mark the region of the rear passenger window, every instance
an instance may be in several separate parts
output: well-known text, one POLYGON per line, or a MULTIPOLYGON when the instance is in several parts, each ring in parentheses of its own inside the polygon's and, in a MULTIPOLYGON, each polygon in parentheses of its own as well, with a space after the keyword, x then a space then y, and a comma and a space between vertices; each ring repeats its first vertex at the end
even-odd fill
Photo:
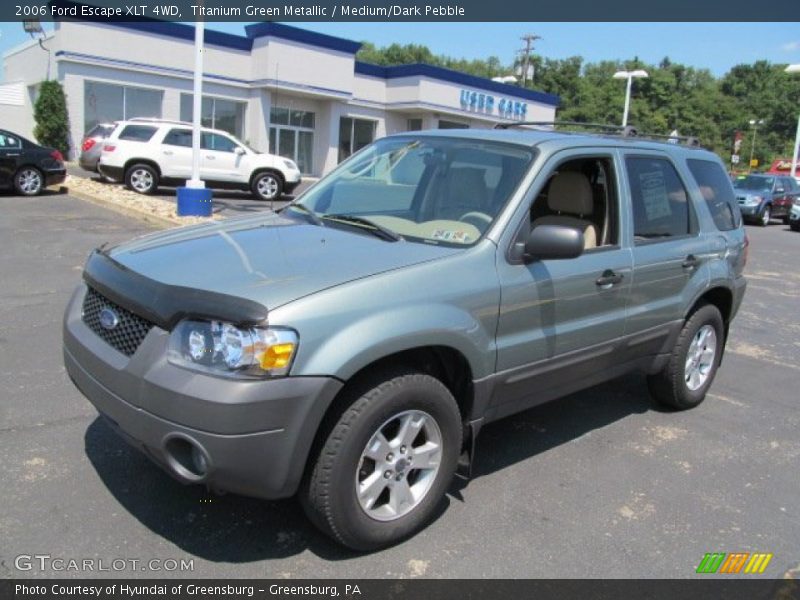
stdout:
POLYGON ((163 144, 184 147, 192 147, 192 131, 187 129, 171 129, 164 139, 163 144))
POLYGON ((741 217, 739 209, 730 180, 720 165, 712 161, 695 159, 691 159, 686 162, 708 207, 717 228, 721 231, 727 231, 740 227, 741 217))
POLYGON ((123 128, 118 137, 119 140, 124 140, 146 142, 150 140, 158 129, 156 127, 139 125, 128 125, 123 128))
POLYGON ((635 241, 640 242, 653 239, 682 236, 690 233, 690 215, 687 192, 674 167, 668 160, 648 157, 627 157, 626 163, 632 203, 635 241))
POLYGON ((17 149, 21 148, 21 143, 19 139, 10 135, 4 133, 0 133, 0 149, 17 149))

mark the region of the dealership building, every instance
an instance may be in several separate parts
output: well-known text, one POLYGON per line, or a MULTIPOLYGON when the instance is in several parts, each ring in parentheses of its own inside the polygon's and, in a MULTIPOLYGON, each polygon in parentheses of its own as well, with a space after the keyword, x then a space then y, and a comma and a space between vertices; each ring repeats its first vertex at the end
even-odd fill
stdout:
MULTIPOLYGON (((258 150, 272 152, 295 159, 304 174, 320 175, 375 138, 406 131, 434 128, 491 127, 500 121, 553 121, 559 97, 424 64, 381 67, 355 60, 360 43, 274 22, 247 25, 243 36, 207 30, 205 35, 202 116, 204 125, 228 131, 258 150)), ((34 40, 3 55, 4 82, 0 85, 0 127, 33 138, 33 106, 41 80, 56 79, 63 84, 67 99, 73 152, 79 146, 84 133, 98 124, 137 116, 192 121, 192 82, 194 59, 194 26, 167 22, 105 24, 62 20, 40 45, 34 40)))

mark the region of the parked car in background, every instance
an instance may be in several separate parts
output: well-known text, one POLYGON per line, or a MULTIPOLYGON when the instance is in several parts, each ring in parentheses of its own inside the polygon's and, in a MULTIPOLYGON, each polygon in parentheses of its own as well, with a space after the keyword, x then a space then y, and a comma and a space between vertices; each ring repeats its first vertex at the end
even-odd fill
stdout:
MULTIPOLYGON (((154 193, 160 185, 179 186, 192 176, 192 134, 191 123, 151 119, 133 119, 118 123, 111 135, 105 140, 98 165, 98 172, 112 180, 124 182, 130 190, 144 194, 154 193)), ((301 174, 296 164, 290 159, 253 150, 226 132, 202 127, 201 136, 201 157, 200 174, 207 187, 249 190, 259 200, 274 200, 293 191, 301 182, 301 174)))
POLYGON ((800 231, 800 198, 796 198, 790 212, 788 224, 793 231, 800 231))
POLYGON ((63 331, 66 372, 115 430, 180 481, 263 498, 299 497, 312 522, 341 543, 358 550, 373 550, 405 539, 433 520, 460 462, 468 466, 482 425, 640 368, 655 399, 674 409, 692 409, 704 400, 720 364, 729 328, 743 298, 748 241, 724 166, 714 153, 677 144, 547 131, 464 129, 407 133, 378 140, 351 157, 281 212, 160 233, 92 252, 66 312, 63 331))
POLYGON ((104 141, 112 133, 116 126, 116 123, 103 123, 95 126, 85 134, 81 146, 81 152, 79 158, 79 163, 80 167, 88 171, 97 172, 97 166, 102 150, 104 141))
POLYGON ((750 174, 733 182, 736 196, 743 218, 748 221, 755 222, 762 226, 767 226, 772 218, 781 218, 785 223, 789 223, 789 215, 794 201, 800 194, 800 187, 792 176, 778 176, 770 174, 750 174))
POLYGON ((62 183, 67 176, 62 153, 56 149, 42 146, 13 133, 0 129, 0 189, 14 189, 19 195, 32 196, 39 194, 45 187, 62 183))

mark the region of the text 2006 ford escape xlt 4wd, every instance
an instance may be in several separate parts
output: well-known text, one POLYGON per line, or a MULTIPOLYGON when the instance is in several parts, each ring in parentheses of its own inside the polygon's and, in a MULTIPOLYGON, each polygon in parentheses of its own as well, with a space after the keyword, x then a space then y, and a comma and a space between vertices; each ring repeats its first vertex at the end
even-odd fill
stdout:
POLYGON ((646 371, 651 395, 678 410, 701 403, 720 363, 729 327, 744 295, 747 242, 731 184, 718 157, 701 149, 625 136, 566 133, 520 129, 410 133, 382 139, 357 153, 283 211, 159 233, 92 253, 65 315, 64 358, 73 381, 121 435, 182 481, 263 498, 299 496, 312 521, 346 546, 364 550, 390 545, 425 526, 439 505, 461 459, 469 460, 481 425, 636 369, 646 371))

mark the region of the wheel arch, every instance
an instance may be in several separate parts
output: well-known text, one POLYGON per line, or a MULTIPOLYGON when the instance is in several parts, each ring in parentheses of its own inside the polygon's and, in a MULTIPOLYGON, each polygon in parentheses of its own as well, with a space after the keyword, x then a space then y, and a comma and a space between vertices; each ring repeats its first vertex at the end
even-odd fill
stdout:
POLYGON ((254 169, 249 179, 249 184, 251 188, 255 180, 260 174, 265 173, 270 173, 278 177, 280 181, 282 186, 285 186, 286 181, 284 176, 282 172, 278 169, 274 167, 258 167, 254 169))
POLYGON ((127 174, 129 169, 135 165, 140 164, 144 164, 153 168, 154 168, 159 178, 163 176, 160 168, 157 162, 151 159, 137 158, 131 158, 124 163, 123 170, 123 177, 127 179, 127 174))

